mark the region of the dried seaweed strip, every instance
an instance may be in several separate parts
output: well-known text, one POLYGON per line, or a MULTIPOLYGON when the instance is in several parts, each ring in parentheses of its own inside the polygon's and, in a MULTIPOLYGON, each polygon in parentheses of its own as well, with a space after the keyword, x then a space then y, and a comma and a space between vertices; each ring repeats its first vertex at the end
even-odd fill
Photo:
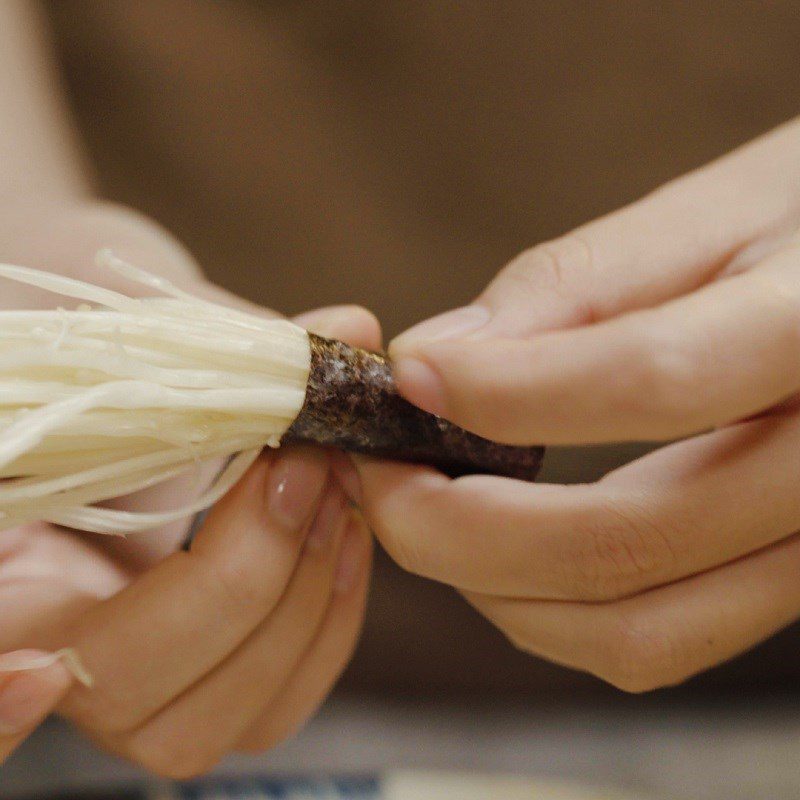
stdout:
POLYGON ((487 440, 410 404, 399 393, 386 357, 309 333, 311 348, 311 367, 304 405, 282 441, 311 442, 375 456, 433 466, 453 477, 470 474, 485 473, 531 481, 537 476, 543 456, 543 448, 509 446, 487 440))

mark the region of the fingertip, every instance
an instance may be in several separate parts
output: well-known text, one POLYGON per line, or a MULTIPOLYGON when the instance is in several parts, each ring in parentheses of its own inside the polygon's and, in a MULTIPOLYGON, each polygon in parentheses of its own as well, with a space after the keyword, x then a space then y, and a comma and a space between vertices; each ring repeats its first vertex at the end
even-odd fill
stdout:
POLYGON ((351 305, 345 307, 349 316, 351 331, 347 341, 369 350, 380 350, 383 345, 383 334, 380 322, 374 313, 361 306, 351 305))
POLYGON ((452 422, 472 433, 500 443, 526 445, 538 440, 529 430, 539 419, 533 412, 539 402, 549 403, 544 387, 537 384, 537 372, 540 368, 542 344, 531 341, 472 337, 459 340, 431 342, 419 356, 407 357, 401 354, 394 363, 397 385, 402 395, 416 406, 452 422))
POLYGON ((409 402, 430 413, 443 417, 447 417, 448 405, 444 384, 440 375, 430 364, 416 357, 400 356, 393 364, 393 370, 399 391, 409 402))
POLYGON ((15 736, 33 728, 54 710, 73 682, 73 677, 65 665, 59 661, 56 654, 32 650, 24 650, 6 654, 1 657, 0 678, 0 736, 15 736))
POLYGON ((295 317, 294 322, 319 336, 338 339, 359 347, 371 350, 380 350, 382 342, 382 333, 380 324, 376 316, 366 308, 356 305, 336 305, 308 311, 295 317))
POLYGON ((396 540, 403 538, 406 528, 434 498, 446 491, 455 483, 445 475, 431 468, 402 463, 382 461, 359 455, 353 458, 360 475, 364 494, 363 515, 371 530, 387 549, 391 551, 396 540))

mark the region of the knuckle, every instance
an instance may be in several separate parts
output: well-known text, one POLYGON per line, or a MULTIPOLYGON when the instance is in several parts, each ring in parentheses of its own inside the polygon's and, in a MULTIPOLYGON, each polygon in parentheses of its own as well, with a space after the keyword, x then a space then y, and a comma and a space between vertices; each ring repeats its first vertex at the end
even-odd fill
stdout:
POLYGON ((676 556, 671 533, 663 521, 654 519, 652 513, 631 502, 605 501, 602 509, 589 515, 568 540, 566 552, 561 559, 566 571, 565 582, 571 599, 586 601, 606 601, 618 599, 659 581, 663 576, 673 573, 676 556))
POLYGON ((543 243, 524 251, 509 263, 503 271, 504 277, 514 282, 521 283, 526 291, 538 293, 543 292, 552 292, 570 294, 579 286, 585 290, 587 283, 594 279, 597 261, 591 239, 582 233, 574 232, 548 242, 543 243))
POLYGON ((277 600, 276 587, 265 581, 255 580, 251 565, 232 559, 211 562, 208 567, 208 579, 211 584, 210 591, 221 597, 221 608, 228 608, 232 614, 237 615, 244 611, 251 612, 255 609, 267 609, 272 607, 277 600))
POLYGON ((630 693, 644 693, 675 684, 684 675, 678 646, 674 637, 657 621, 645 620, 635 613, 619 612, 606 641, 603 663, 597 673, 604 680, 623 691, 630 693))

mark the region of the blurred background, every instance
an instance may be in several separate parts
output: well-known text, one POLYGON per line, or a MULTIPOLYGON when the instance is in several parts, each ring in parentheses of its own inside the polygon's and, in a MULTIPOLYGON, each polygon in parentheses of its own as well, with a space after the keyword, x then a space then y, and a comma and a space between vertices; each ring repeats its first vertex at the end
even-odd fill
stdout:
MULTIPOLYGON (((378 314, 388 337, 420 319, 471 299, 516 252, 628 202, 797 114, 800 108, 800 8, 795 0, 756 1, 526 0, 259 2, 255 0, 59 0, 46 5, 67 88, 103 194, 151 214, 184 241, 215 282, 287 314, 334 302, 360 302, 378 314)), ((380 558, 363 643, 332 704, 308 734, 268 761, 285 768, 306 759, 312 767, 368 770, 403 764, 540 772, 631 788, 660 797, 767 800, 800 796, 800 773, 796 761, 800 629, 791 629, 738 660, 678 688, 644 698, 624 697, 594 680, 521 655, 451 591, 404 574, 380 558)), ((641 451, 632 447, 552 451, 546 464, 546 480, 588 481, 641 451)))

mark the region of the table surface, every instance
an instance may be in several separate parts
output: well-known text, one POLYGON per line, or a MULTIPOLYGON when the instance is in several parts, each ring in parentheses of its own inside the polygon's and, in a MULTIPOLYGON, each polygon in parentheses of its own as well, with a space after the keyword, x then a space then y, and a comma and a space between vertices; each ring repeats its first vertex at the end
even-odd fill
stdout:
MULTIPOLYGON (((631 697, 612 705, 566 704, 507 702, 390 700, 371 697, 347 697, 334 699, 300 736, 261 758, 233 757, 220 766, 217 775, 385 774, 398 769, 464 771, 525 776, 607 788, 643 800, 797 800, 800 794, 800 697, 778 696, 699 704, 683 704, 663 695, 659 698, 631 697)), ((83 740, 55 722, 36 734, 0 774, 0 798, 6 799, 42 794, 53 788, 98 788, 143 777, 134 769, 96 752, 83 740)))

